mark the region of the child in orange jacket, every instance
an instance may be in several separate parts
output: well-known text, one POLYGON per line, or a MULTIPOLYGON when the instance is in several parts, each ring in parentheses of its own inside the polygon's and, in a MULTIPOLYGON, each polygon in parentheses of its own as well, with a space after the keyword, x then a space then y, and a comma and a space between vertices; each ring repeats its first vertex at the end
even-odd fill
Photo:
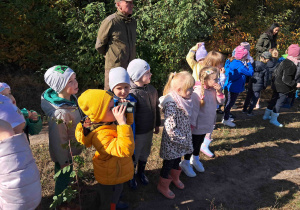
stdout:
POLYGON ((113 95, 110 91, 91 89, 84 92, 78 99, 79 106, 88 117, 84 122, 78 123, 75 134, 78 141, 89 147, 93 145, 96 150, 93 160, 94 172, 95 177, 99 184, 99 189, 101 205, 99 209, 108 209, 115 210, 123 188, 123 183, 129 181, 133 176, 133 163, 132 156, 134 152, 134 141, 132 129, 130 125, 133 120, 132 114, 127 114, 127 123, 125 113, 126 107, 123 105, 114 107, 113 95))

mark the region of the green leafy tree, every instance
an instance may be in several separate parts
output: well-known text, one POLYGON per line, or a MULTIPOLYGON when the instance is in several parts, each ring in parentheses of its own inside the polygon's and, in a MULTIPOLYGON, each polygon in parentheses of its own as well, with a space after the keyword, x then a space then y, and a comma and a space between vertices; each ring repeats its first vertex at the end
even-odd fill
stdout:
POLYGON ((206 11, 208 11, 208 4, 203 0, 196 1, 194 0, 173 0, 157 1, 149 0, 147 4, 145 1, 136 1, 140 8, 134 13, 138 23, 137 34, 138 32, 137 49, 138 57, 143 59, 149 62, 153 76, 152 81, 157 88, 161 89, 166 82, 169 73, 180 70, 182 68, 188 68, 185 58, 188 50, 198 42, 208 38, 212 31, 212 26, 208 21, 209 17, 206 11))

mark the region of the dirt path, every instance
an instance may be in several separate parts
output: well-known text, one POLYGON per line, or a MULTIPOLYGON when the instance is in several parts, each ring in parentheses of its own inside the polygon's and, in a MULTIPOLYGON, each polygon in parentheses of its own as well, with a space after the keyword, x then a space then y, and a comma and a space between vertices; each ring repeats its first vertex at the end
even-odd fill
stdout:
MULTIPOLYGON (((207 209, 214 209, 223 207, 227 209, 255 209, 267 207, 280 207, 287 203, 292 199, 294 194, 298 192, 300 181, 300 158, 296 156, 300 150, 300 141, 288 141, 278 144, 271 145, 267 147, 254 146, 246 147, 242 150, 236 148, 232 151, 234 154, 205 161, 203 161, 206 171, 203 173, 198 173, 195 178, 189 178, 182 174, 182 180, 187 188, 183 190, 179 190, 172 187, 177 197, 173 200, 168 200, 159 195, 154 187, 148 187, 147 197, 152 197, 152 199, 141 203, 136 209, 177 209, 207 209), (280 206, 278 204, 280 199, 280 206)), ((156 182, 157 180, 150 180, 156 182)))
POLYGON ((41 132, 37 135, 34 135, 29 137, 30 141, 31 146, 32 145, 36 145, 41 144, 48 143, 49 139, 48 134, 48 126, 46 125, 44 125, 41 132))

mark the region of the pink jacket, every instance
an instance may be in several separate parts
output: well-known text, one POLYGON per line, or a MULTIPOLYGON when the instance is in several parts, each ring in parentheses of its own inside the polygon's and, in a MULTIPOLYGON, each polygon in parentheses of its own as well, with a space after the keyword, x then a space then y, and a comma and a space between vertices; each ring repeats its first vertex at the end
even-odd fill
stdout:
POLYGON ((217 94, 216 90, 212 88, 206 89, 205 88, 204 95, 204 102, 205 102, 204 106, 200 107, 201 89, 201 85, 197 85, 194 87, 194 91, 192 95, 193 105, 193 111, 191 119, 191 123, 194 127, 191 134, 198 135, 209 133, 212 133, 214 125, 215 124, 216 112, 217 105, 220 105, 224 103, 225 99, 224 94, 217 95, 217 94))
POLYGON ((27 139, 24 133, 22 134, 18 134, 4 140, 0 141, 0 201, 0 210, 32 210, 36 208, 39 204, 42 196, 41 191, 41 187, 39 171, 36 164, 34 159, 27 139))

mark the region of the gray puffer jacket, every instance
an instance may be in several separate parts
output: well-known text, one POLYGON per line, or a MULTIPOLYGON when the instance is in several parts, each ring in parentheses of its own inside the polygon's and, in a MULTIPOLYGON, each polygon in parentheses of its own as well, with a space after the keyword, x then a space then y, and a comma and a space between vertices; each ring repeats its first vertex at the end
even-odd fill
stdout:
MULTIPOLYGON (((75 130, 78 123, 79 123, 83 116, 78 106, 63 105, 59 106, 52 103, 44 98, 44 92, 41 98, 41 107, 44 112, 48 118, 49 128, 49 150, 52 161, 57 162, 61 165, 68 163, 71 159, 71 155, 69 150, 63 148, 61 145, 68 143, 69 140, 76 141, 75 134, 75 130), (57 123, 57 121, 61 121, 61 123, 57 123)), ((72 152, 73 156, 81 154, 81 149, 76 148, 72 146, 72 152)))
POLYGON ((39 204, 41 200, 42 195, 39 170, 38 169, 34 159, 27 139, 24 133, 22 133, 0 141, 0 187, 0 210, 34 210, 39 204))
POLYGON ((157 126, 160 126, 161 122, 160 111, 158 105, 159 103, 157 90, 151 85, 149 84, 142 87, 138 87, 137 85, 132 82, 131 83, 131 88, 130 92, 134 95, 137 100, 136 110, 135 117, 136 130, 136 134, 144 134, 152 130, 157 126))

